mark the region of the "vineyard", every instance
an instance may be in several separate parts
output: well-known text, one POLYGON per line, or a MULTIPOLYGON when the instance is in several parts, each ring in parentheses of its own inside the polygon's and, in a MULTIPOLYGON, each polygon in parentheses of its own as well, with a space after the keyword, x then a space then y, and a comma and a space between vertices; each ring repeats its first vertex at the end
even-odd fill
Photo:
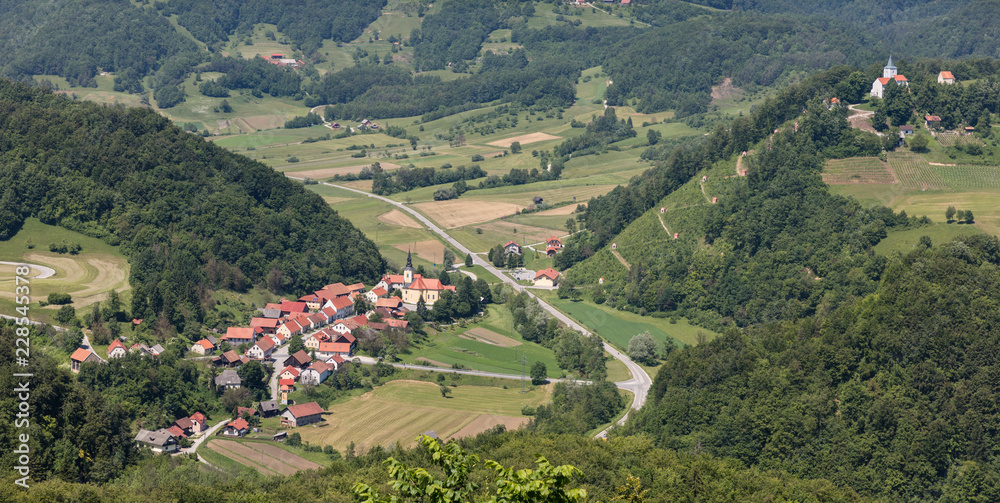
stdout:
POLYGON ((964 188, 983 189, 991 189, 1000 188, 1000 166, 956 165, 958 166, 935 166, 933 169, 947 184, 956 189, 964 188))
POLYGON ((957 146, 962 145, 960 146, 975 144, 981 146, 985 145, 974 135, 965 135, 953 132, 937 134, 935 138, 938 142, 938 143, 944 147, 957 146))
POLYGON ((846 159, 831 159, 826 162, 822 175, 824 182, 831 185, 866 184, 889 184, 896 183, 896 179, 889 170, 887 164, 875 157, 858 157, 846 159))
POLYGON ((912 189, 927 190, 950 189, 949 184, 934 171, 927 161, 917 154, 906 152, 890 152, 888 156, 888 165, 898 180, 903 184, 904 188, 912 189))

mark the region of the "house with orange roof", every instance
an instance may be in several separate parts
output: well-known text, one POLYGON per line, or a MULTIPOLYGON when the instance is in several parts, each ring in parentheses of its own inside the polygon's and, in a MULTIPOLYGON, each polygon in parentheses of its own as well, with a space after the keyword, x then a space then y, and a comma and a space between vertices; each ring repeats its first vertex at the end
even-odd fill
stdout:
POLYGON ((951 71, 940 71, 937 80, 938 84, 943 84, 950 85, 955 83, 955 79, 951 71))
POLYGON ((287 380, 289 379, 293 381, 299 377, 301 370, 293 366, 289 365, 284 368, 278 375, 279 379, 283 379, 287 380))
POLYGON ((315 361, 305 370, 301 374, 299 378, 299 382, 305 384, 316 385, 320 384, 328 378, 332 374, 335 369, 335 366, 324 361, 315 361))
POLYGON ((388 292, 386 288, 380 286, 376 286, 371 290, 365 293, 365 298, 370 304, 374 304, 380 299, 387 296, 388 292))
POLYGON ((281 413, 281 422, 282 426, 295 427, 322 421, 322 415, 325 411, 319 405, 316 401, 302 404, 289 406, 281 413))
POLYGON ((250 323, 250 328, 261 328, 265 334, 273 334, 276 330, 280 323, 279 323, 278 319, 262 317, 252 317, 250 323))
POLYGON ((204 431, 208 429, 207 417, 201 412, 197 412, 189 417, 193 424, 192 429, 193 433, 198 433, 204 431))
POLYGON ((246 420, 239 418, 232 421, 226 425, 223 431, 223 435, 227 436, 240 437, 245 436, 249 431, 249 424, 246 420))
POLYGON ((323 307, 325 309, 329 307, 335 310, 336 314, 335 319, 345 318, 354 314, 354 303, 348 296, 344 296, 328 300, 323 307))
POLYGON ((268 337, 263 337, 251 347, 247 349, 245 355, 251 359, 262 360, 270 357, 275 347, 274 341, 268 337))
POLYGON ((72 372, 79 373, 81 364, 85 362, 102 362, 101 358, 91 350, 83 348, 78 348, 71 356, 72 367, 71 368, 72 372))
POLYGON ((116 338, 108 347, 108 358, 119 358, 123 357, 127 354, 127 350, 121 340, 116 338))
POLYGON ((297 320, 287 320, 280 325, 276 331, 276 333, 281 334, 286 338, 301 334, 303 329, 301 324, 299 324, 297 320))
POLYGON ((558 280, 560 273, 551 268, 547 268, 542 270, 537 271, 534 281, 534 286, 543 287, 553 287, 557 285, 558 280))
POLYGON ((330 293, 335 297, 341 297, 349 295, 352 291, 347 287, 343 283, 339 283, 330 284, 323 287, 322 289, 330 293))
POLYGON ((320 343, 319 347, 316 351, 317 358, 324 360, 336 355, 342 358, 350 358, 354 350, 357 341, 351 336, 347 340, 346 335, 339 338, 332 342, 324 342, 320 343))
POLYGON ((235 347, 241 344, 252 344, 254 341, 254 329, 249 327, 228 327, 226 335, 221 338, 221 339, 227 342, 232 346, 235 347))
POLYGON ((320 342, 329 342, 331 338, 330 333, 330 329, 326 329, 312 333, 303 340, 304 346, 308 349, 313 350, 318 349, 320 342))
POLYGON ((383 320, 389 327, 398 329, 402 329, 404 330, 408 328, 408 320, 388 319, 383 320))
POLYGON ((895 82, 897 85, 908 86, 908 80, 905 76, 897 74, 897 69, 893 64, 892 57, 890 56, 887 64, 883 69, 883 75, 874 81, 870 94, 872 96, 882 98, 884 93, 885 86, 890 82, 895 82))
POLYGON ((209 355, 213 353, 216 346, 207 339, 201 339, 192 346, 190 350, 195 353, 202 355, 209 355))
POLYGON ((422 296, 425 304, 430 307, 439 299, 442 292, 446 290, 455 291, 455 287, 450 285, 444 285, 437 279, 425 278, 421 275, 415 274, 410 253, 408 253, 406 265, 403 272, 401 283, 389 283, 401 278, 385 275, 379 285, 387 285, 386 290, 401 289, 403 302, 416 304, 422 296))
POLYGON ((522 251, 520 245, 514 241, 510 241, 503 245, 505 256, 512 253, 517 255, 521 255, 522 251))

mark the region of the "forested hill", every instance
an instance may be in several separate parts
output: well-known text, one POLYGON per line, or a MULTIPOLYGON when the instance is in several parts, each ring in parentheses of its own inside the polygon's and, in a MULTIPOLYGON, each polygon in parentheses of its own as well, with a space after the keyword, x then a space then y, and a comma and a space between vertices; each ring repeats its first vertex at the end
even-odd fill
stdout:
POLYGON ((183 131, 153 111, 72 101, 51 93, 0 79, 0 179, 4 188, 0 208, 0 240, 15 234, 28 215, 119 245, 131 263, 132 312, 135 317, 154 319, 160 316, 181 330, 186 322, 201 322, 211 287, 242 290, 258 284, 275 292, 299 293, 336 281, 374 283, 386 266, 373 243, 314 194, 262 164, 234 154, 183 131))

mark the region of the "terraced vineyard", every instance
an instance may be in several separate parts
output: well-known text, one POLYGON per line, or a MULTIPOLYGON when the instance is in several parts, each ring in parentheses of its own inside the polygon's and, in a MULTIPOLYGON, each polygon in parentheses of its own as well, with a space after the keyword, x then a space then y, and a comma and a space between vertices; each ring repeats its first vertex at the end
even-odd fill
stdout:
POLYGON ((957 133, 938 133, 935 138, 939 144, 945 147, 960 145, 966 145, 975 144, 980 146, 984 145, 978 138, 972 135, 965 135, 957 133))
POLYGON ((918 155, 908 152, 892 152, 888 154, 889 167, 904 187, 910 189, 931 190, 950 189, 949 184, 931 168, 928 162, 918 155))
POLYGON ((952 187, 957 189, 962 188, 1000 188, 1000 166, 960 165, 955 166, 934 166, 933 169, 940 177, 952 187))
POLYGON ((889 170, 887 164, 875 157, 857 157, 846 159, 831 159, 826 162, 822 175, 824 182, 831 185, 866 184, 887 184, 896 183, 896 179, 889 170))

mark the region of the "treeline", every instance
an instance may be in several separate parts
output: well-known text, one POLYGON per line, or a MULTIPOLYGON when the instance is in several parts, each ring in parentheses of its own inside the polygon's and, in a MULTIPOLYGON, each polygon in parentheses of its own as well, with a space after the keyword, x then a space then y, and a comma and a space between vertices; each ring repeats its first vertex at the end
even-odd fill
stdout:
POLYGON ((632 124, 631 118, 619 120, 614 107, 607 107, 602 116, 596 116, 586 127, 585 133, 566 140, 554 148, 554 153, 559 156, 568 156, 573 153, 577 156, 591 154, 606 149, 609 144, 637 136, 632 124))
POLYGON ((615 384, 604 380, 588 384, 580 384, 569 382, 559 382, 553 386, 552 403, 540 406, 535 411, 530 428, 541 433, 567 433, 582 434, 599 426, 612 422, 627 404, 615 384))
MULTIPOLYGON (((438 110, 448 110, 497 101, 512 102, 541 109, 570 106, 575 98, 574 84, 581 67, 575 62, 553 58, 535 61, 523 68, 511 68, 501 65, 495 70, 460 79, 444 82, 439 77, 413 76, 405 70, 383 65, 364 65, 326 74, 310 91, 312 97, 305 102, 307 106, 330 104, 326 111, 327 120, 345 119, 354 120, 370 117, 403 117, 423 115, 438 110)), ((497 56, 497 58, 514 58, 514 56, 497 56)))
POLYGON ((229 40, 229 35, 244 30, 249 32, 254 25, 262 23, 273 24, 303 53, 311 54, 321 46, 324 39, 330 39, 341 42, 349 42, 360 36, 363 30, 377 18, 386 4, 386 0, 309 0, 303 1, 281 0, 251 0, 239 2, 202 2, 195 0, 172 0, 155 4, 165 16, 176 14, 178 22, 200 40, 212 47, 229 40))
POLYGON ((288 129, 311 127, 311 126, 323 123, 323 119, 317 114, 309 113, 304 116, 296 117, 285 122, 284 127, 288 129))
POLYGON ((933 246, 928 237, 910 253, 887 260, 877 286, 862 298, 833 310, 777 324, 764 325, 739 332, 734 330, 709 343, 674 351, 657 375, 646 406, 626 426, 623 433, 649 435, 658 445, 685 451, 697 445, 713 455, 731 457, 750 467, 767 467, 829 479, 841 487, 849 487, 866 496, 898 501, 987 501, 998 497, 996 453, 1000 443, 995 424, 1000 421, 993 396, 997 393, 993 378, 1000 353, 1000 309, 990 300, 1000 293, 1000 242, 994 236, 976 235, 933 246))
MULTIPOLYGON (((856 502, 875 501, 821 479, 803 479, 781 471, 750 467, 702 454, 664 449, 644 438, 612 439, 606 442, 575 435, 543 435, 524 430, 506 431, 499 427, 476 436, 452 440, 470 453, 515 468, 536 468, 536 454, 543 456, 555 465, 570 464, 583 473, 570 482, 570 486, 585 489, 588 501, 609 501, 632 490, 651 500, 653 495, 668 501, 749 501, 771 497, 785 501, 856 502)), ((389 449, 376 445, 363 453, 349 452, 330 467, 289 477, 265 477, 250 469, 234 474, 205 469, 200 463, 185 457, 155 456, 128 470, 112 484, 95 486, 57 480, 33 481, 31 490, 10 492, 8 498, 12 503, 35 502, 50 496, 75 501, 89 499, 163 503, 181 501, 223 501, 229 499, 248 499, 278 500, 292 493, 300 503, 348 503, 356 500, 348 489, 357 481, 372 485, 384 494, 394 493, 384 463, 390 456, 409 467, 427 467, 429 476, 440 476, 430 453, 426 448, 389 449)), ((495 491, 496 470, 481 462, 469 466, 468 480, 480 484, 465 501, 487 501, 495 491)), ((404 496, 400 501, 419 501, 404 496)), ((527 495, 523 501, 538 501, 527 495)))
MULTIPOLYGON (((230 90, 241 89, 249 89, 255 91, 255 96, 260 97, 261 93, 267 93, 274 97, 287 96, 294 96, 301 93, 302 76, 290 68, 274 65, 262 58, 255 58, 247 59, 228 57, 217 57, 198 71, 221 72, 225 74, 215 81, 218 85, 230 90)), ((201 87, 207 86, 210 82, 205 82, 201 87)), ((202 93, 208 95, 202 88, 202 93)))
POLYGON ((418 188, 441 184, 462 182, 486 176, 486 172, 477 164, 469 166, 458 166, 453 168, 449 165, 436 169, 432 167, 417 168, 412 165, 403 166, 396 170, 390 172, 382 169, 380 163, 376 162, 372 165, 370 170, 362 169, 358 179, 372 179, 372 193, 385 196, 418 188))
POLYGON ((200 323, 210 306, 209 289, 228 288, 241 291, 256 286, 296 296, 334 281, 376 282, 386 266, 372 243, 318 197, 264 165, 233 154, 186 133, 152 111, 74 102, 41 90, 0 80, 0 128, 7 142, 0 157, 0 176, 12 201, 0 209, 0 236, 7 238, 17 232, 28 215, 118 245, 129 259, 133 317, 164 321, 160 326, 183 330, 185 323, 200 323))
MULTIPOLYGON (((40 5, 32 1, 14 0, 0 3, 0 50, 5 56, 0 65, 2 75, 19 78, 46 74, 64 76, 71 85, 96 88, 95 78, 100 70, 142 77, 151 74, 159 68, 161 61, 183 55, 200 58, 198 45, 176 32, 166 19, 149 10, 138 8, 127 0, 61 0, 40 5)), ((134 79, 129 87, 135 89, 134 79)))

